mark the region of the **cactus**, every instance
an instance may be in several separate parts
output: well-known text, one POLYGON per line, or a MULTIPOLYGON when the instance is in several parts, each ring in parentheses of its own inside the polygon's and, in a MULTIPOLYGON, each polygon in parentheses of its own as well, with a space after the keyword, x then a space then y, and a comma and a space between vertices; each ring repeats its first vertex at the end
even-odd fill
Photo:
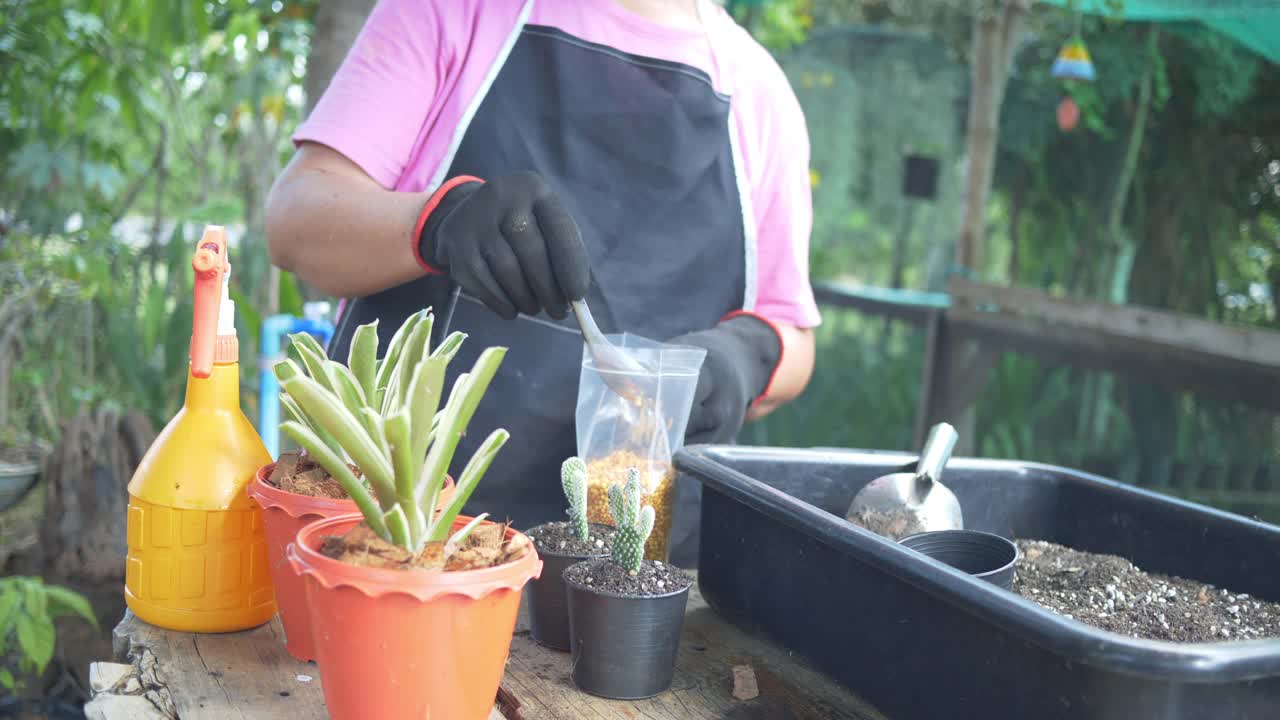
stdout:
POLYGON ((643 557, 645 544, 654 527, 655 519, 655 510, 649 506, 641 507, 641 489, 639 471, 630 467, 625 487, 616 484, 609 487, 609 507, 618 531, 613 546, 612 556, 614 561, 634 576, 638 573, 643 557))
POLYGON ((562 488, 569 505, 567 512, 574 534, 581 541, 585 542, 589 539, 587 469, 584 461, 578 457, 569 457, 562 465, 562 488))

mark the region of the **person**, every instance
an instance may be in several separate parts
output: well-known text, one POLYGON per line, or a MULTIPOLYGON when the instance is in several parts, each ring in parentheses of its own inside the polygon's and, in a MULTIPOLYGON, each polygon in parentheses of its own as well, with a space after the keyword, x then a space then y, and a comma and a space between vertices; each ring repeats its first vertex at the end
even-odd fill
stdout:
MULTIPOLYGON (((732 443, 742 426, 800 395, 812 373, 818 312, 807 276, 811 205, 808 138, 803 114, 785 75, 766 50, 711 0, 381 0, 372 11, 335 76, 292 138, 297 151, 270 191, 265 220, 271 261, 321 291, 343 298, 329 354, 344 359, 355 326, 378 319, 382 328, 397 328, 410 313, 430 306, 438 317, 435 342, 449 329, 469 336, 450 372, 466 370, 485 346, 510 348, 457 453, 463 462, 493 427, 505 427, 512 435, 468 505, 524 527, 564 518, 558 464, 577 451, 573 418, 584 345, 567 303, 584 298, 603 329, 706 349, 685 443, 732 443)), ((681 482, 669 560, 690 567, 696 555, 697 483, 681 482)))

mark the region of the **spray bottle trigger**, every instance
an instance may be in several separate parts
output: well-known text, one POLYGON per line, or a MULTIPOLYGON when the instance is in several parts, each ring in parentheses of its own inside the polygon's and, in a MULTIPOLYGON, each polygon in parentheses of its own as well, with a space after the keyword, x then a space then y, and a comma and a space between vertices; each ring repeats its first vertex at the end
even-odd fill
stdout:
POLYGON ((195 273, 193 327, 190 351, 192 376, 206 379, 211 374, 215 350, 224 274, 229 270, 227 254, 225 229, 221 226, 209 225, 205 229, 192 260, 192 266, 195 273))

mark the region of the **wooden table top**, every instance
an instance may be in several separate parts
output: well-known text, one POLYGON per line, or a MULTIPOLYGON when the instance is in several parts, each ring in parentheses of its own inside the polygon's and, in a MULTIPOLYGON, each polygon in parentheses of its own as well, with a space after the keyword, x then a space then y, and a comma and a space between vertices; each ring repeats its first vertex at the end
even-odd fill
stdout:
MULTIPOLYGON (((642 718, 646 720, 885 720, 878 711, 779 646, 750 636, 725 621, 708 607, 695 586, 692 590, 672 689, 643 701, 610 701, 576 691, 569 676, 569 654, 542 648, 531 639, 522 607, 499 699, 489 720, 598 720, 608 718, 642 718), (753 675, 759 695, 743 701, 734 697, 734 667, 745 679, 753 675)), ((277 719, 302 720, 327 718, 317 665, 296 661, 286 653, 279 618, 255 629, 236 633, 205 635, 167 631, 148 625, 128 612, 115 630, 115 652, 119 663, 95 663, 90 672, 95 698, 85 707, 90 720, 173 720, 277 719)))

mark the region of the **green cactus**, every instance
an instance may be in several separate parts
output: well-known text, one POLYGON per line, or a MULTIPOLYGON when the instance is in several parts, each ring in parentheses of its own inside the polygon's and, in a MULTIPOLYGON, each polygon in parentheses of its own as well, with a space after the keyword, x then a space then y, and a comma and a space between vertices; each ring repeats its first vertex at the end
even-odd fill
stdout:
POLYGON ((639 471, 630 467, 625 487, 616 484, 609 487, 609 507, 618 531, 613 544, 612 559, 634 576, 638 573, 643 557, 645 544, 654 527, 655 519, 655 510, 649 506, 641 507, 641 488, 639 471))
POLYGON ((577 456, 566 459, 562 465, 562 485, 564 494, 569 504, 567 512, 575 535, 580 541, 585 542, 589 539, 587 470, 585 462, 577 456))

